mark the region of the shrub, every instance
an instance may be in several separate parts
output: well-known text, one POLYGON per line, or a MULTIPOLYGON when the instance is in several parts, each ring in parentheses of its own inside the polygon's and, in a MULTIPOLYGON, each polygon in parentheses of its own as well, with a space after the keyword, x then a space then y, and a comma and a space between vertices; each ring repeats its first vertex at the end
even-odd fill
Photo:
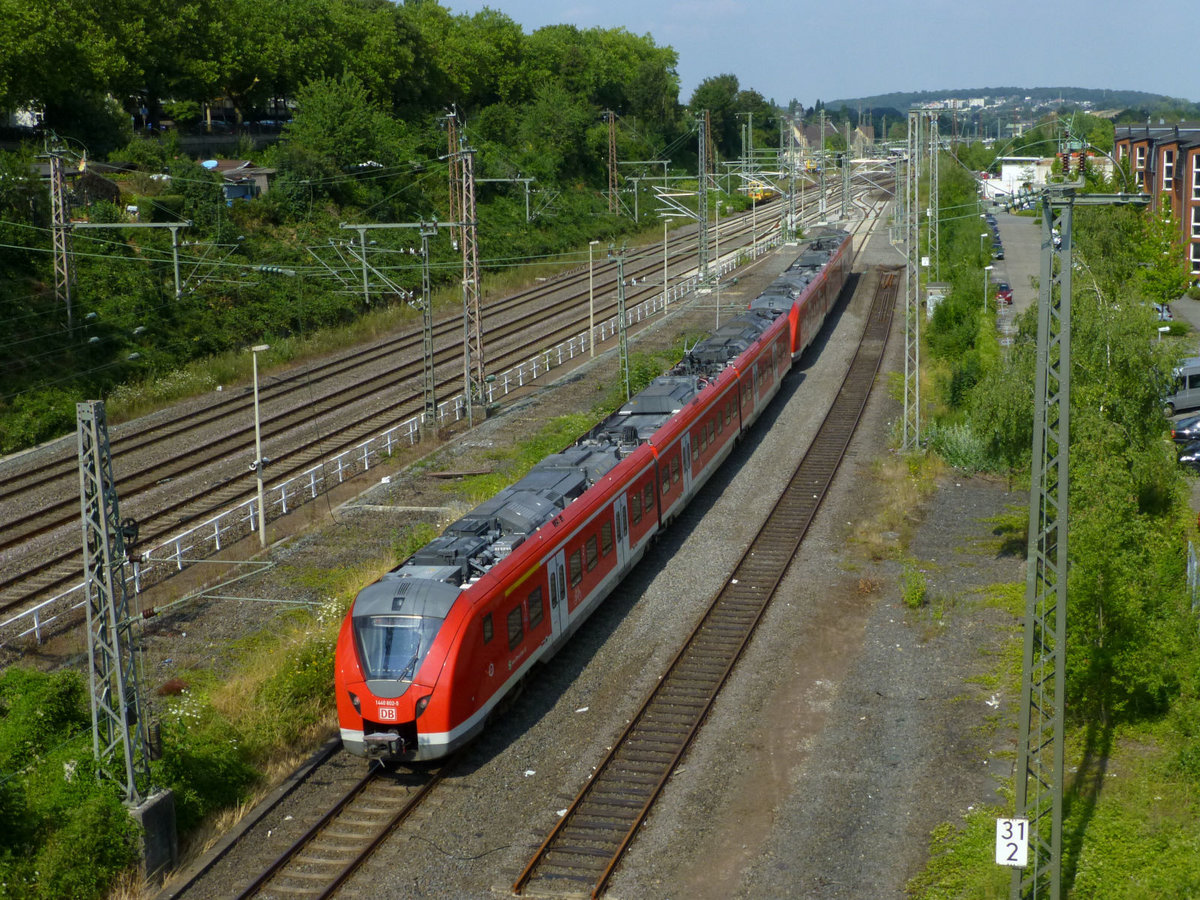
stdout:
POLYGON ((162 720, 163 757, 151 767, 157 784, 172 789, 174 793, 178 831, 185 833, 197 826, 208 813, 221 808, 234 805, 244 798, 246 791, 260 777, 248 761, 238 732, 229 722, 185 692, 162 720))
POLYGON ((902 574, 902 600, 909 609, 919 609, 927 600, 927 582, 925 574, 917 567, 915 561, 908 561, 903 565, 902 574))
POLYGON ((991 468, 986 445, 968 424, 956 423, 945 425, 934 423, 926 427, 925 435, 929 448, 937 453, 951 466, 969 472, 983 471, 991 468))

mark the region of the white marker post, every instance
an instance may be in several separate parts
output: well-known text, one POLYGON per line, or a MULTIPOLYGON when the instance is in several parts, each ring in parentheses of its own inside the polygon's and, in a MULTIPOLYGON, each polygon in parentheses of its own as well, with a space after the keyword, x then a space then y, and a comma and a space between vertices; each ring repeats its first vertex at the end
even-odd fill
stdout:
POLYGON ((1028 864, 1028 820, 1023 818, 1005 819, 1001 818, 996 820, 996 864, 1013 867, 1022 868, 1028 864))

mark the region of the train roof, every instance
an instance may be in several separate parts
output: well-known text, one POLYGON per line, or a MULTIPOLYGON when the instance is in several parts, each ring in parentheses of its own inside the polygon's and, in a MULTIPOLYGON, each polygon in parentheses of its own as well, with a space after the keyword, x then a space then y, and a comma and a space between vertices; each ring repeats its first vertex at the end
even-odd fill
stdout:
POLYGON ((768 329, 777 316, 769 310, 748 310, 726 321, 710 336, 697 342, 686 354, 679 367, 681 371, 713 377, 744 352, 768 329))
POLYGON ((441 536, 428 543, 380 581, 363 589, 355 603, 355 615, 390 613, 444 616, 458 593, 481 577, 597 483, 639 447, 645 444, 734 360, 745 352, 795 299, 845 238, 845 232, 833 232, 812 239, 787 272, 760 298, 765 308, 752 309, 726 321, 709 337, 698 342, 669 375, 660 376, 584 436, 576 445, 542 459, 526 475, 448 526, 441 536))

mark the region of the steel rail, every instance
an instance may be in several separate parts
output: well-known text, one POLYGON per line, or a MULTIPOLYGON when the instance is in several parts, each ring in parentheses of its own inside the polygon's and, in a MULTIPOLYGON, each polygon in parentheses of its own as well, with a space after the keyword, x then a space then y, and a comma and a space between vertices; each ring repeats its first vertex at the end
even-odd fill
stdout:
POLYGON ((512 886, 518 895, 535 880, 550 891, 590 885, 591 897, 598 897, 706 717, 718 693, 742 653, 789 566, 833 478, 861 416, 879 368, 890 329, 899 279, 895 268, 882 272, 857 354, 818 433, 760 531, 680 652, 591 778, 512 886))

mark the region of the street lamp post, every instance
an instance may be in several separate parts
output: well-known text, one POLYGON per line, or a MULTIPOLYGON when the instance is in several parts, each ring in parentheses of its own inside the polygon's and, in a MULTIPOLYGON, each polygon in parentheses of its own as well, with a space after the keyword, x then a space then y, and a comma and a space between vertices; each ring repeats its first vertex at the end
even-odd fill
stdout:
POLYGON ((255 433, 255 450, 256 456, 252 467, 256 473, 258 504, 258 529, 261 547, 266 548, 265 511, 263 471, 264 459, 262 454, 261 441, 257 355, 269 349, 269 345, 262 344, 251 347, 253 361, 254 409, 255 433))
POLYGON ((988 237, 988 233, 984 232, 985 233, 980 233, 981 243, 981 254, 985 253, 985 247, 984 240, 988 237))
POLYGON ((987 308, 987 301, 989 278, 990 278, 989 274, 995 267, 991 265, 984 266, 983 275, 984 279, 983 288, 983 308, 986 313, 987 308))
POLYGON ((594 358, 594 292, 593 269, 593 248, 600 242, 597 240, 589 241, 589 350, 589 355, 594 358))

